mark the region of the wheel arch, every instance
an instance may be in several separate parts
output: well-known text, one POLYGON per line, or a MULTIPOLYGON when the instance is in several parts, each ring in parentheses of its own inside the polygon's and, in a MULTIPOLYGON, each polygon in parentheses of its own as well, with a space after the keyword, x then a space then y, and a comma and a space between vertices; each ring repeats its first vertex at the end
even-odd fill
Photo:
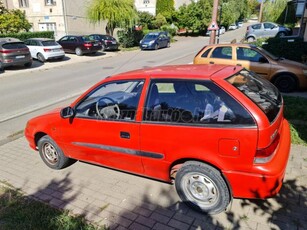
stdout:
POLYGON ((293 73, 286 71, 282 72, 275 73, 271 79, 271 82, 274 84, 276 80, 279 76, 285 75, 289 75, 289 76, 293 77, 294 81, 295 79, 296 87, 294 88, 298 89, 299 87, 299 80, 297 76, 293 73))
POLYGON ((182 166, 185 162, 190 161, 198 162, 206 164, 214 168, 219 171, 222 177, 225 181, 227 185, 230 194, 231 200, 233 196, 232 189, 231 185, 228 179, 223 173, 221 169, 214 164, 208 161, 202 160, 195 158, 181 158, 183 159, 178 159, 171 164, 170 163, 169 172, 170 179, 173 183, 174 182, 176 175, 177 172, 182 166))
POLYGON ((48 135, 46 133, 42 132, 37 132, 34 137, 35 146, 37 147, 38 146, 38 142, 42 137, 48 135))

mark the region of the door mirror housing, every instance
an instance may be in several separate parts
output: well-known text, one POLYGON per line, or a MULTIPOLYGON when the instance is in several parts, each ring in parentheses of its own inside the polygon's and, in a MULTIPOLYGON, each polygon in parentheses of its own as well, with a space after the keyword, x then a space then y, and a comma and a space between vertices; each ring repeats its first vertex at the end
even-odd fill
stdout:
POLYGON ((68 107, 63 108, 60 112, 60 116, 65 119, 65 118, 69 118, 73 117, 75 113, 73 109, 74 108, 71 108, 70 106, 68 107))

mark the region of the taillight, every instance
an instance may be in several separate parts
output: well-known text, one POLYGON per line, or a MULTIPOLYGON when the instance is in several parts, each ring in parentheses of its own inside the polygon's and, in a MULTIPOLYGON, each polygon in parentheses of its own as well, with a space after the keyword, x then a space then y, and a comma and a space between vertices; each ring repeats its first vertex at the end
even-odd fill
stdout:
POLYGON ((43 50, 46 52, 51 52, 52 50, 53 49, 44 48, 43 50))
POLYGON ((261 149, 257 149, 256 152, 254 159, 254 163, 266 163, 271 160, 279 143, 280 138, 279 134, 277 134, 274 140, 268 147, 261 149))
POLYGON ((85 43, 84 46, 88 48, 91 47, 92 47, 92 43, 85 43))

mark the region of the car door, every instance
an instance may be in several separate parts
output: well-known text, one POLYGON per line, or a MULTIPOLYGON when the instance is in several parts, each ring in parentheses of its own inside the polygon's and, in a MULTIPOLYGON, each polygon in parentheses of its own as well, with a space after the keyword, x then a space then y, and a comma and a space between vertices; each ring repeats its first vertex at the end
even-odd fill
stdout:
MULTIPOLYGON (((218 158, 227 158, 225 168, 231 169, 239 161, 240 153, 255 148, 257 143, 257 129, 251 116, 240 105, 213 83, 209 81, 183 80, 166 79, 152 79, 148 90, 148 94, 144 108, 143 120, 140 131, 140 144, 144 173, 148 176, 165 180, 170 180, 170 167, 173 162, 179 163, 185 159, 198 159, 219 165, 222 161, 218 158), (254 126, 254 131, 250 132, 245 132, 247 126, 254 126)), ((248 159, 249 162, 254 159, 248 159)))
POLYGON ((265 78, 269 78, 271 71, 271 65, 268 59, 262 54, 258 51, 254 49, 245 47, 236 47, 236 65, 242 66, 252 71, 265 78))
POLYGON ((271 23, 263 23, 264 28, 263 37, 275 37, 278 32, 278 28, 275 24, 271 23))
POLYGON ((27 47, 28 47, 31 54, 32 58, 36 58, 37 51, 35 46, 33 45, 35 45, 35 41, 31 40, 26 40, 25 43, 27 47))
POLYGON ((212 51, 210 55, 209 53, 209 57, 207 60, 208 64, 218 64, 233 65, 233 59, 232 61, 233 55, 232 47, 230 46, 217 46, 219 47, 215 47, 212 51))
POLYGON ((143 168, 139 151, 139 133, 140 123, 136 121, 135 117, 143 81, 127 80, 129 81, 119 81, 106 83, 91 92, 74 108, 75 112, 75 117, 69 121, 65 119, 66 124, 62 126, 61 134, 62 138, 66 142, 60 143, 66 152, 72 153, 71 157, 96 163, 126 171, 137 173, 143 172, 143 168), (133 91, 137 86, 139 87, 137 90, 133 91))
POLYGON ((65 36, 58 41, 58 42, 62 47, 65 52, 68 52, 69 50, 69 36, 65 36))

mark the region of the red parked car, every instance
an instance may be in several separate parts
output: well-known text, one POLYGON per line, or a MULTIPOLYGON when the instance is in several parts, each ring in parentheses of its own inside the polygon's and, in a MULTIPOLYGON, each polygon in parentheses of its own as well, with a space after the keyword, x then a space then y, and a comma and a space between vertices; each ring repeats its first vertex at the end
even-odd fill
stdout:
POLYGON ((90 39, 88 36, 87 36, 68 35, 63 37, 58 41, 57 41, 63 48, 65 52, 70 53, 74 53, 79 56, 81 56, 84 54, 94 54, 102 49, 102 45, 100 41, 90 39))
POLYGON ((38 151, 46 165, 54 169, 61 169, 68 165, 73 159, 85 161, 169 182, 173 182, 180 197, 187 204, 203 212, 214 214, 224 211, 233 197, 244 198, 266 198, 275 195, 281 188, 290 151, 290 127, 283 115, 284 106, 282 96, 275 86, 268 81, 240 67, 217 65, 181 65, 150 68, 123 73, 103 80, 91 88, 68 107, 60 108, 30 120, 25 130, 25 135, 31 147, 38 151))

